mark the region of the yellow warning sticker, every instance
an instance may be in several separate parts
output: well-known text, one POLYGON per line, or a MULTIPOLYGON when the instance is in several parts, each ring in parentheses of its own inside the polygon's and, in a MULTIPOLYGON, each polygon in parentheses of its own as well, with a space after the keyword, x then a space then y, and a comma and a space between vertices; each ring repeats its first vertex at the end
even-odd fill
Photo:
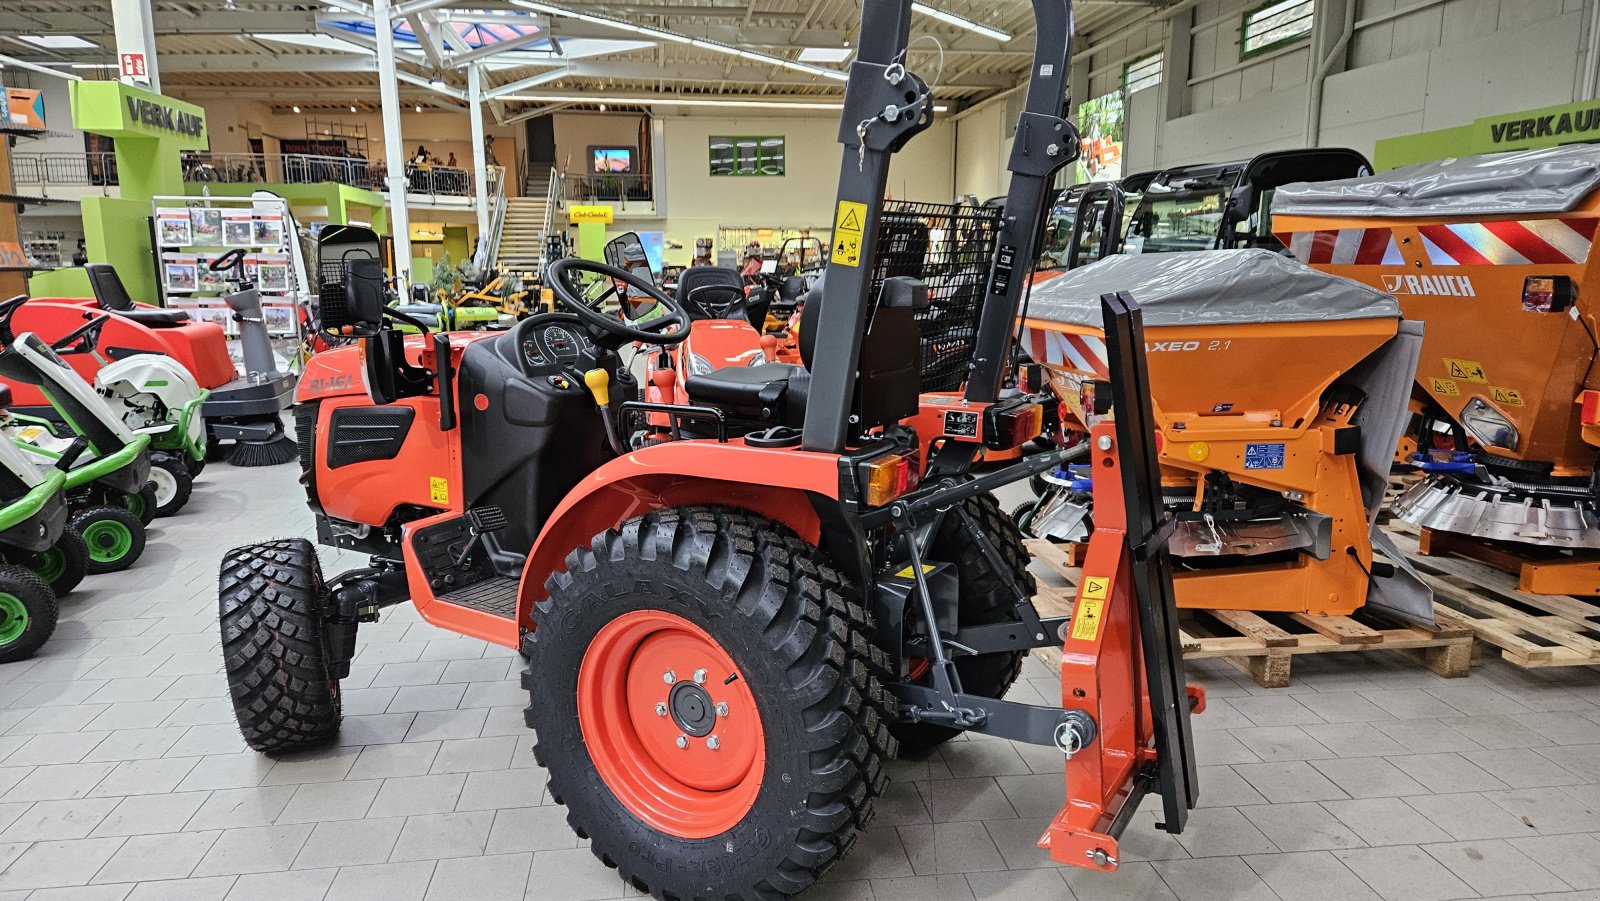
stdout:
POLYGON ((1082 597, 1086 599, 1104 600, 1108 596, 1110 577, 1086 577, 1083 583, 1082 597))
POLYGON ((1481 363, 1469 360, 1446 358, 1444 360, 1450 378, 1464 380, 1483 384, 1487 384, 1487 377, 1481 363))
POLYGON ((1460 396, 1460 390, 1458 384, 1454 381, 1450 379, 1431 378, 1432 390, 1434 394, 1444 396, 1460 396))
POLYGON ((1104 600, 1083 597, 1079 602, 1073 620, 1071 637, 1076 640, 1092 641, 1097 638, 1103 616, 1104 600))
MULTIPOLYGON (((909 565, 894 575, 899 578, 913 578, 913 568, 909 565)), ((922 564, 922 570, 924 577, 932 572, 936 567, 928 564, 922 564)))
POLYGON ((832 237, 833 243, 831 258, 832 263, 853 267, 860 266, 865 220, 867 209, 867 204, 847 201, 839 201, 837 209, 835 224, 832 237))
POLYGON ((439 504, 449 504, 449 487, 447 479, 435 476, 429 478, 430 490, 430 495, 432 502, 439 504))
POLYGON ((1525 403, 1516 390, 1496 387, 1490 387, 1492 402, 1509 406, 1522 407, 1525 403))

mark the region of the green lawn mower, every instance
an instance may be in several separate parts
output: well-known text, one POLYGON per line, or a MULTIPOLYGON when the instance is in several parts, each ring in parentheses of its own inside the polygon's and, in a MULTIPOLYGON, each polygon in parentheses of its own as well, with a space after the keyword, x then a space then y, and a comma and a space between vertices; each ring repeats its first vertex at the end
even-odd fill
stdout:
MULTIPOLYGON (((83 538, 69 522, 65 472, 89 446, 86 439, 70 443, 55 467, 39 467, 13 443, 0 440, 0 519, 0 664, 25 659, 37 651, 54 632, 58 616, 57 598, 73 589, 87 573, 89 554, 83 538)), ((9 404, 9 390, 0 386, 0 403, 9 404)))
MULTIPOLYGON (((0 324, 0 339, 6 346, 0 353, 0 376, 38 387, 73 433, 74 439, 57 438, 48 420, 8 413, 0 428, 40 466, 56 466, 65 470, 64 480, 72 524, 88 547, 88 573, 120 572, 136 562, 145 546, 145 527, 156 508, 154 489, 150 482, 150 435, 132 432, 80 375, 36 335, 28 331, 13 339, 7 328, 0 324), (87 444, 80 452, 71 453, 80 438, 87 444)), ((7 321, 7 301, 0 305, 0 323, 7 321)))

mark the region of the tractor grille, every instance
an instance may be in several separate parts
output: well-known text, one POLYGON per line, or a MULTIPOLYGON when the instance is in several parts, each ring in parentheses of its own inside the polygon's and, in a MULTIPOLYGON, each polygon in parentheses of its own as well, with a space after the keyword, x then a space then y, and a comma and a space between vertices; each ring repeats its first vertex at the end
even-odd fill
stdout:
POLYGON ((921 279, 929 287, 930 307, 916 315, 922 331, 922 392, 958 390, 965 382, 974 353, 977 330, 1000 223, 999 209, 942 203, 897 202, 884 215, 878 237, 871 296, 876 297, 885 278, 907 276, 921 279))
POLYGON ((319 410, 319 404, 313 401, 295 405, 294 411, 299 459, 302 474, 309 474, 313 472, 315 449, 315 431, 319 410))

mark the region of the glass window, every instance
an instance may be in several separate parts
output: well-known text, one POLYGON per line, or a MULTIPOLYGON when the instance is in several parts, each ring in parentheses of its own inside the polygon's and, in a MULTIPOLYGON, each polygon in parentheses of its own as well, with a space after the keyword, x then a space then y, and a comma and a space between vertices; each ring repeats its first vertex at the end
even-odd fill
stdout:
POLYGON ((781 136, 757 137, 731 136, 711 136, 709 142, 710 175, 715 176, 782 176, 786 174, 785 157, 785 139, 781 136))
POLYGON ((1127 94, 1158 86, 1162 81, 1164 58, 1161 51, 1126 64, 1124 72, 1124 89, 1127 94))
POLYGON ((1314 0, 1276 0, 1245 14, 1241 28, 1241 56, 1246 57, 1294 41, 1311 33, 1315 6, 1314 0))

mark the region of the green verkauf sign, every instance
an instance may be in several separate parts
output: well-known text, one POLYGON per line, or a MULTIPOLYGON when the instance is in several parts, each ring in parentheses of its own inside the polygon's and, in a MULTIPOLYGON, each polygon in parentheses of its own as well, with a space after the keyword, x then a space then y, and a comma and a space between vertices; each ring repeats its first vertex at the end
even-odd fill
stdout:
POLYGON ((195 105, 129 85, 112 81, 78 81, 70 83, 74 125, 81 130, 114 138, 159 138, 176 140, 180 149, 200 149, 208 146, 204 109, 195 105))
POLYGON ((1528 111, 1482 117, 1467 125, 1377 141, 1373 160, 1379 170, 1439 159, 1551 147, 1573 143, 1600 142, 1600 102, 1586 101, 1528 111))

